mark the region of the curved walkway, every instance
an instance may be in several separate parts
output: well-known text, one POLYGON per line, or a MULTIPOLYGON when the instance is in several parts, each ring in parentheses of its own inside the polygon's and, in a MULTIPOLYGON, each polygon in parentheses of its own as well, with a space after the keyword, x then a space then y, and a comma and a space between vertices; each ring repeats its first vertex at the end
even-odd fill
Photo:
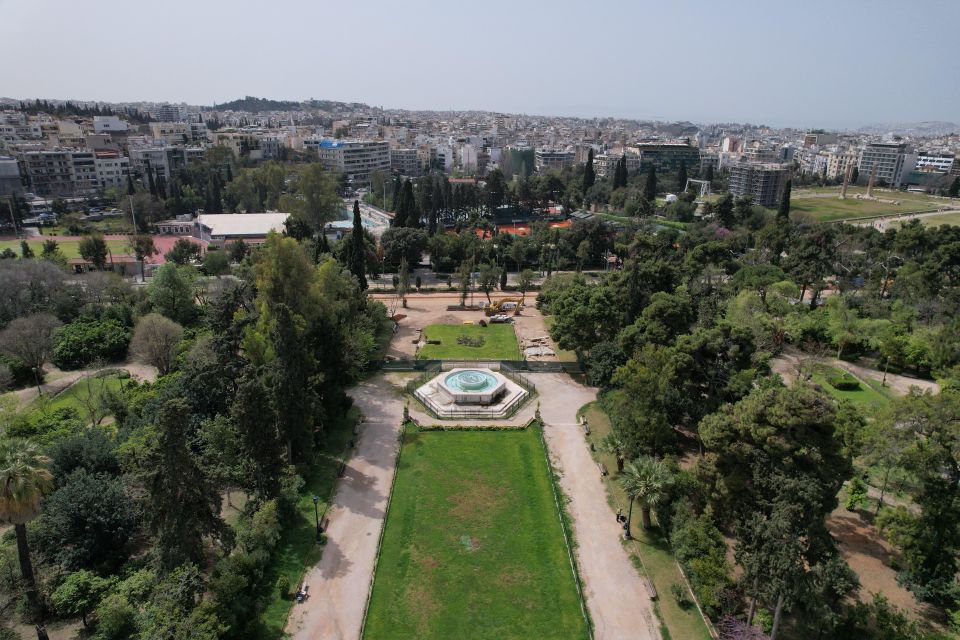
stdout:
MULTIPOLYGON (((770 364, 772 370, 781 375, 786 383, 792 383, 796 378, 801 367, 808 367, 813 362, 817 362, 845 370, 860 378, 867 378, 877 381, 881 381, 885 378, 883 372, 832 357, 819 358, 811 355, 790 351, 786 351, 775 358, 771 359, 770 364)), ((923 391, 930 391, 935 394, 940 392, 940 387, 936 382, 892 373, 887 373, 886 378, 886 386, 898 395, 907 395, 912 387, 916 387, 923 391)))

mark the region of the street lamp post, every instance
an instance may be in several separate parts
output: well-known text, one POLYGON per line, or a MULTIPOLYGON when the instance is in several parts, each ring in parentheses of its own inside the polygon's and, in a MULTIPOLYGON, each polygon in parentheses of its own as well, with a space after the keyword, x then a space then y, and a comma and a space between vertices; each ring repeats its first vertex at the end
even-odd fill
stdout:
POLYGON ((321 540, 322 531, 319 520, 318 504, 319 500, 319 496, 314 496, 312 498, 315 508, 316 530, 316 541, 318 544, 321 540))

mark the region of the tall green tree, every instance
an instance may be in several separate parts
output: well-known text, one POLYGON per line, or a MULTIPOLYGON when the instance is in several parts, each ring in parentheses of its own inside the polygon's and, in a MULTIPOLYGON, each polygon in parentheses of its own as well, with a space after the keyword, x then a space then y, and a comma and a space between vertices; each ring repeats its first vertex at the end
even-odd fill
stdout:
POLYGON ((365 275, 366 263, 366 253, 364 239, 364 234, 359 205, 359 201, 355 200, 353 210, 353 226, 350 241, 352 246, 350 270, 356 278, 362 291, 366 290, 368 286, 365 275))
POLYGON ((956 198, 960 197, 960 177, 955 177, 948 191, 948 196, 951 198, 956 198))
POLYGON ((688 177, 686 163, 682 159, 678 168, 677 179, 677 188, 678 192, 682 192, 685 190, 688 177))
POLYGON ((585 195, 590 188, 594 185, 596 179, 594 165, 594 155, 592 147, 588 153, 588 157, 584 171, 582 189, 582 193, 585 195))
POLYGON ((789 219, 791 200, 792 180, 787 180, 781 198, 777 214, 777 218, 781 221, 789 219))
POLYGON ((161 403, 156 412, 152 425, 145 434, 144 449, 137 462, 137 473, 147 495, 149 508, 144 510, 145 521, 156 539, 155 550, 160 566, 168 572, 186 562, 204 562, 204 538, 219 537, 223 530, 220 518, 220 495, 201 469, 191 450, 188 433, 191 411, 189 405, 179 397, 161 403))
POLYGON ((27 537, 26 524, 39 514, 41 499, 53 489, 53 477, 48 468, 50 460, 34 442, 11 438, 0 441, 0 520, 14 526, 21 574, 26 585, 26 594, 31 607, 36 611, 40 605, 27 537))
POLYGON ((645 199, 651 203, 655 203, 657 192, 657 178, 655 165, 651 162, 648 169, 643 194, 645 199))
POLYGON ((85 237, 80 241, 79 250, 82 258, 93 265, 98 270, 103 270, 106 265, 108 250, 107 243, 101 234, 92 234, 85 237))

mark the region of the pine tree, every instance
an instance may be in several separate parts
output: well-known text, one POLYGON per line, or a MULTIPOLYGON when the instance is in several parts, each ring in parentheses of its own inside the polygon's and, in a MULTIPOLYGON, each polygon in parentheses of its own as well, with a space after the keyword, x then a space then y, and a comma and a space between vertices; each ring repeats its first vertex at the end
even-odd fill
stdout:
POLYGON ((778 219, 783 220, 789 219, 790 204, 792 185, 792 180, 787 180, 783 192, 779 206, 777 216, 778 219))
POLYGON ((595 184, 595 173, 593 164, 594 162, 594 155, 592 147, 588 154, 588 159, 585 168, 583 180, 583 192, 584 194, 595 184))
POLYGON ((685 162, 681 160, 678 170, 677 177, 677 189, 679 193, 685 190, 688 177, 687 174, 687 170, 685 162))
POLYGON ((353 210, 353 227, 351 240, 352 250, 350 269, 360 285, 361 290, 366 290, 368 286, 365 276, 365 248, 363 228, 359 205, 359 201, 355 199, 353 210))
POLYGON ((649 167, 644 188, 644 198, 652 204, 655 202, 657 191, 657 186, 656 167, 652 162, 649 167))

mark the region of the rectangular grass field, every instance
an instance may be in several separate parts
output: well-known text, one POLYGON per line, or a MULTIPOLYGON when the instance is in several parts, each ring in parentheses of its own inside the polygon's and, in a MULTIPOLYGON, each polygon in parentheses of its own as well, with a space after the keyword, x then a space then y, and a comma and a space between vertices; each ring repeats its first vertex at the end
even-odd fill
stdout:
POLYGON ((436 640, 579 639, 589 637, 568 555, 537 425, 524 430, 422 432, 409 425, 403 438, 401 456, 363 635, 366 640, 407 639, 436 640))
POLYGON ((795 190, 791 199, 791 213, 803 213, 821 222, 827 222, 862 217, 905 214, 921 211, 929 211, 939 209, 948 203, 944 200, 922 194, 885 190, 877 190, 874 194, 878 199, 895 201, 900 204, 893 204, 871 200, 861 200, 851 197, 857 194, 866 194, 866 189, 862 187, 852 187, 848 189, 848 198, 843 200, 839 199, 840 187, 795 190))
POLYGON ((418 352, 418 359, 509 360, 518 360, 522 359, 514 330, 512 324, 491 324, 485 327, 475 324, 469 325, 429 325, 423 330, 426 340, 439 340, 440 344, 427 344, 418 352), (473 346, 457 343, 460 335, 475 340, 482 338, 483 344, 479 346, 473 346))
MULTIPOLYGON (((68 259, 81 258, 79 248, 80 240, 58 240, 58 246, 62 254, 68 259)), ((125 255, 132 254, 132 249, 128 240, 123 240, 111 239, 106 241, 108 248, 112 254, 119 255, 125 255)), ((36 237, 26 241, 36 256, 39 257, 43 248, 44 237, 36 237)), ((7 248, 20 255, 20 240, 0 240, 0 252, 7 248)))

